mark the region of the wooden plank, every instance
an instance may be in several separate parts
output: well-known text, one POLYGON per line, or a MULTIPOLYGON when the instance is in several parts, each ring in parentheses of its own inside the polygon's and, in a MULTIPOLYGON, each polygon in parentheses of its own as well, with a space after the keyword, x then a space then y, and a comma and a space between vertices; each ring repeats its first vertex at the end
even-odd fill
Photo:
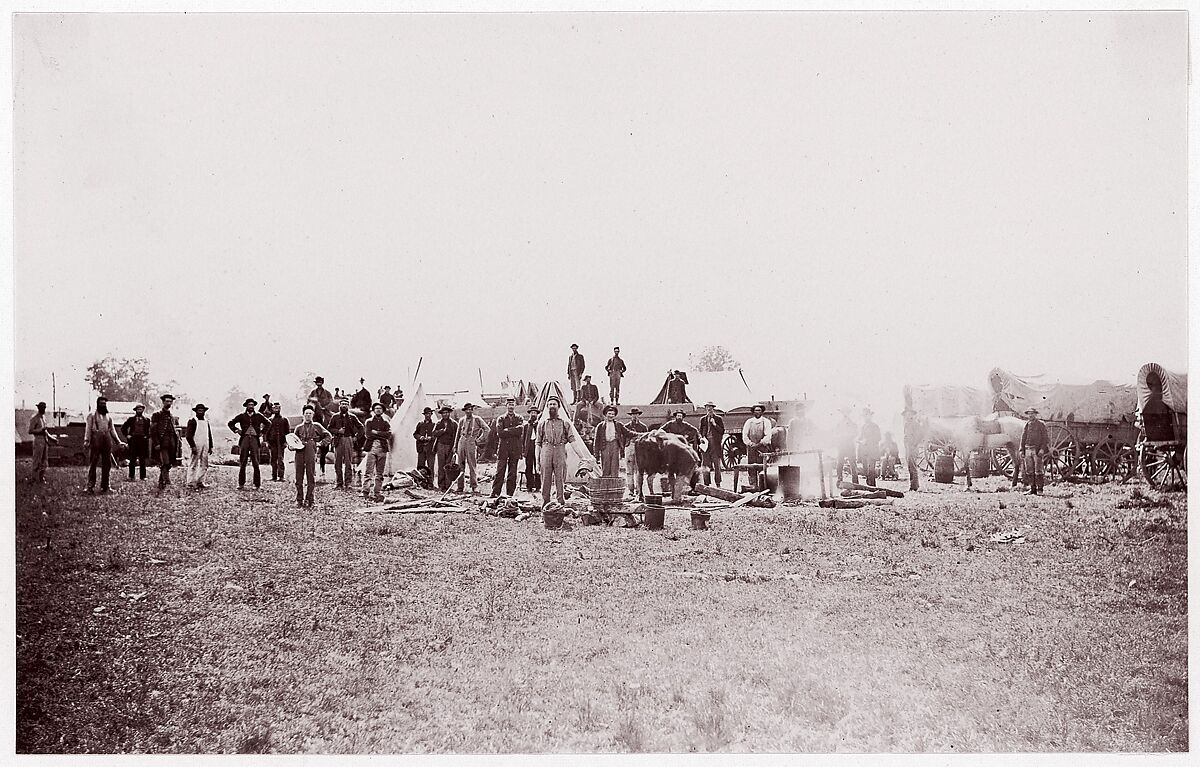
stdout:
POLYGON ((839 481, 836 486, 840 489, 847 489, 864 491, 869 492, 874 492, 881 491, 886 493, 888 497, 899 498, 903 498, 905 493, 887 488, 874 487, 847 481, 839 481))

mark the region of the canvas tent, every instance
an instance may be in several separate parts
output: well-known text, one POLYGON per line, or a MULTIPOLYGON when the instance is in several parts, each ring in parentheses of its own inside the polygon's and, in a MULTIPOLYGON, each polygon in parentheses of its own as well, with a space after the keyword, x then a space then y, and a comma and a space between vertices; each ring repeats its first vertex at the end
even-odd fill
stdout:
POLYGON ((543 384, 537 395, 534 403, 539 410, 544 414, 546 409, 546 403, 552 397, 557 397, 562 405, 565 407, 570 405, 570 399, 565 396, 561 387, 556 381, 550 381, 543 384))
POLYGON ((406 471, 416 467, 417 463, 416 443, 412 436, 417 425, 423 418, 422 410, 427 406, 428 400, 424 392, 423 386, 419 384, 414 394, 405 400, 390 420, 392 440, 386 464, 386 472, 389 476, 398 471, 406 471))
MULTIPOLYGON (((750 387, 742 370, 734 371, 684 372, 685 396, 685 403, 690 403, 698 407, 711 400, 719 410, 727 410, 750 405, 758 401, 750 387)), ((664 377, 663 382, 656 395, 650 400, 648 404, 668 404, 667 399, 668 375, 664 377)), ((622 400, 635 401, 623 396, 622 400)))
POLYGON ((1032 407, 1037 409, 1041 418, 1054 421, 1096 423, 1114 423, 1131 422, 1138 401, 1135 386, 1098 380, 1088 384, 1045 383, 1042 376, 1018 376, 1000 368, 993 368, 988 377, 991 390, 991 410, 998 412, 1010 411, 1020 413, 1032 407))

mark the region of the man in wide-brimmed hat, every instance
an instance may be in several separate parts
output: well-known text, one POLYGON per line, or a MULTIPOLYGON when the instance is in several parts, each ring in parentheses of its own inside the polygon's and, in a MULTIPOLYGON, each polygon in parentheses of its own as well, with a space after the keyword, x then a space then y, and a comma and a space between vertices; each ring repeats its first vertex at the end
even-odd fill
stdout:
POLYGON ((633 436, 616 418, 619 409, 610 403, 603 408, 604 420, 595 428, 594 443, 594 454, 600 463, 602 477, 619 477, 621 459, 626 447, 631 441, 633 436))
POLYGON ((722 443, 725 432, 725 427, 723 419, 716 411, 716 404, 710 400, 704 404, 705 414, 700 420, 698 432, 704 443, 704 448, 702 452, 702 467, 706 472, 711 471, 717 487, 722 486, 722 443))
POLYGON ((578 398, 581 403, 590 408, 594 406, 598 403, 600 397, 598 387, 592 383, 592 377, 586 374, 583 378, 583 384, 579 387, 578 398))
POLYGON ((433 430, 433 440, 435 452, 436 474, 439 489, 444 491, 449 489, 451 483, 449 467, 453 459, 455 444, 457 439, 458 425, 456 421, 450 417, 454 409, 444 404, 438 411, 440 418, 433 430))
POLYGON ((457 491, 463 492, 466 472, 469 468, 471 493, 474 494, 478 492, 476 471, 477 465, 478 447, 487 441, 489 429, 485 421, 481 417, 474 415, 474 404, 469 402, 461 406, 464 414, 458 425, 457 438, 454 450, 456 461, 465 471, 458 476, 457 491))
POLYGON ((570 344, 571 353, 568 360, 567 373, 573 396, 572 405, 576 404, 579 400, 579 395, 580 383, 584 374, 586 361, 583 355, 577 351, 579 348, 577 344, 570 344))
POLYGON ((207 408, 203 403, 199 403, 193 407, 194 417, 190 418, 185 429, 185 437, 190 449, 190 461, 185 480, 185 486, 200 489, 207 487, 203 481, 208 473, 210 456, 213 448, 213 441, 210 422, 206 417, 207 408))
POLYGON ((363 425, 356 416, 349 411, 350 401, 344 397, 339 402, 339 410, 329 421, 327 428, 334 436, 334 464, 337 489, 351 490, 354 468, 354 444, 363 431, 363 425))
POLYGON ((158 487, 160 491, 170 485, 170 471, 179 452, 180 444, 175 419, 170 410, 175 400, 173 395, 166 393, 159 396, 163 407, 151 416, 150 433, 151 454, 158 460, 160 474, 158 487))
POLYGON ((1044 489, 1044 457, 1049 453, 1049 439, 1047 427, 1038 417, 1039 411, 1032 407, 1023 412, 1028 419, 1022 434, 1021 445, 1021 452, 1024 459, 1026 476, 1029 486, 1028 494, 1033 495, 1041 494, 1044 489))
POLYGON ((254 488, 260 488, 261 482, 259 455, 262 440, 269 432, 271 424, 263 415, 255 411, 258 402, 252 398, 247 398, 243 403, 244 411, 230 419, 227 426, 239 438, 239 471, 238 488, 244 489, 246 478, 246 465, 248 460, 252 463, 254 488))
POLYGON ((316 418, 316 411, 319 410, 327 414, 332 408, 333 394, 327 390, 324 386, 325 379, 321 376, 316 376, 314 379, 315 388, 308 394, 308 401, 315 404, 314 417, 314 421, 316 418))
POLYGON ((417 459, 417 468, 424 468, 428 471, 431 478, 437 480, 434 471, 434 463, 435 447, 433 439, 433 433, 435 426, 432 416, 434 411, 429 406, 422 409, 423 420, 416 425, 413 433, 413 437, 416 443, 417 459))
POLYGON ((129 462, 129 481, 135 481, 135 467, 140 467, 140 480, 146 479, 149 454, 150 430, 150 419, 144 415, 145 406, 139 403, 134 406, 134 415, 129 417, 121 426, 120 430, 128 445, 127 454, 129 462))
MULTIPOLYGON (((742 430, 742 437, 746 450, 746 459, 748 464, 757 464, 762 462, 762 450, 767 447, 763 442, 771 436, 774 425, 770 418, 765 416, 765 406, 761 404, 756 404, 751 408, 752 416, 744 422, 742 430)), ((758 487, 758 469, 750 469, 748 473, 752 485, 758 487)))
POLYGON ((639 434, 647 433, 650 429, 649 425, 641 420, 642 410, 636 406, 629 409, 630 421, 625 424, 626 431, 630 434, 630 438, 625 450, 625 458, 627 477, 626 487, 633 498, 644 497, 643 488, 638 485, 638 467, 634 439, 639 434))
POLYGON ((268 419, 270 424, 267 434, 267 443, 271 453, 272 481, 285 482, 285 466, 284 461, 287 435, 292 431, 289 420, 282 415, 280 402, 275 402, 272 407, 272 412, 268 419))

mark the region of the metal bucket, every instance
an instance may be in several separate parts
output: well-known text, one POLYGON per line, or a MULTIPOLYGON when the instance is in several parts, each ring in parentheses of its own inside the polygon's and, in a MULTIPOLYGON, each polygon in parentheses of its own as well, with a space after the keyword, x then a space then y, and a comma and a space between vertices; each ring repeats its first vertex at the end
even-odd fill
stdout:
POLYGON ((779 480, 778 484, 783 496, 783 500, 797 500, 801 499, 801 467, 782 465, 778 467, 779 476, 779 480))
POLYGON ((691 524, 693 530, 706 530, 711 514, 707 512, 693 511, 691 514, 691 524))
POLYGON ((645 495, 645 504, 648 506, 662 506, 663 496, 659 495, 645 495))
POLYGON ((646 504, 644 508, 644 523, 648 530, 659 530, 663 529, 665 522, 665 508, 660 505, 652 505, 646 504))
POLYGON ((948 484, 953 483, 954 469, 954 460, 953 456, 947 455, 939 455, 935 458, 934 467, 934 481, 940 483, 948 484))
POLYGON ((544 510, 542 513, 545 528, 557 530, 562 527, 565 514, 565 510, 544 510))

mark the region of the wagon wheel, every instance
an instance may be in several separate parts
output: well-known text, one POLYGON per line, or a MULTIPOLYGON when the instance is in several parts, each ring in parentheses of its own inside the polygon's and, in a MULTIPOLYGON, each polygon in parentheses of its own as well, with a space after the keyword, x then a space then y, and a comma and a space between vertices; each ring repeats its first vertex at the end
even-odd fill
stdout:
POLYGON ((963 475, 967 469, 966 456, 957 450, 949 439, 934 437, 918 447, 918 465, 927 471, 933 471, 936 458, 942 452, 952 452, 954 457, 954 475, 963 475))
POLYGON ((1136 471, 1136 453, 1130 445, 1120 441, 1106 439, 1096 445, 1092 452, 1090 468, 1092 474, 1106 481, 1114 480, 1124 482, 1131 478, 1136 471))
POLYGON ((1045 472, 1050 475, 1054 482, 1077 474, 1083 459, 1082 453, 1076 440, 1069 430, 1061 426, 1055 425, 1048 425, 1049 453, 1044 463, 1045 472))
POLYGON ((1016 468, 1008 448, 1001 448, 994 448, 992 451, 992 465, 1010 481, 1013 479, 1016 468))
POLYGON ((1145 443, 1141 446, 1141 466, 1144 477, 1156 490, 1186 490, 1187 485, 1186 468, 1186 448, 1177 444, 1156 445, 1145 443))
POLYGON ((729 434, 725 437, 722 444, 722 453, 725 467, 732 467, 740 464, 745 452, 744 446, 740 435, 729 434))

